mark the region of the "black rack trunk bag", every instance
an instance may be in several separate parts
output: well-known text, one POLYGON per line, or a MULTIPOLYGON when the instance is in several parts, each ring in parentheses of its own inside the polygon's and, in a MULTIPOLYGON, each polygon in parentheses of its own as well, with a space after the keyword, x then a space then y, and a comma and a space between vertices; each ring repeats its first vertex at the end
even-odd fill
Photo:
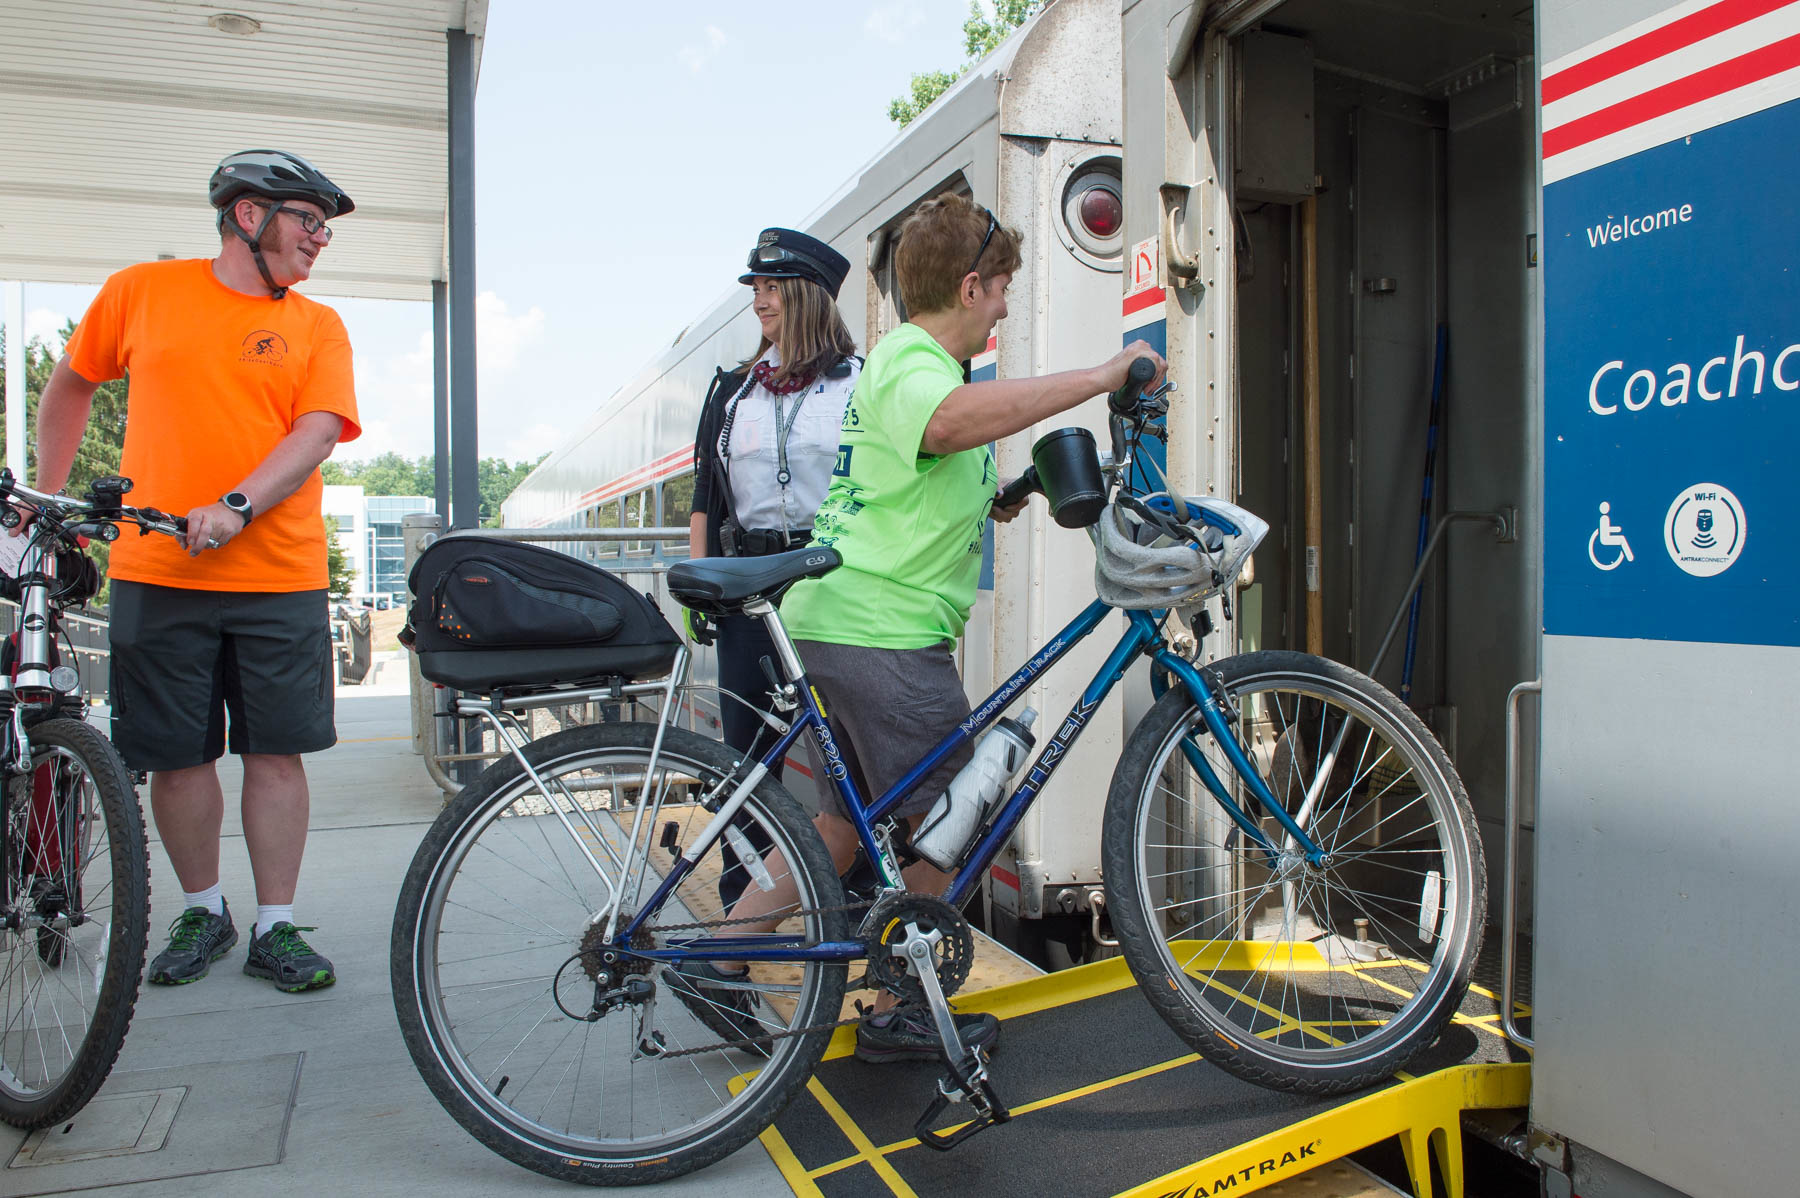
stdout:
POLYGON ((657 677, 668 673, 681 642, 677 634, 647 597, 607 571, 538 545, 475 537, 448 537, 435 542, 420 555, 407 580, 415 599, 401 640, 417 653, 421 674, 428 680, 468 692, 487 693, 499 690, 657 677))

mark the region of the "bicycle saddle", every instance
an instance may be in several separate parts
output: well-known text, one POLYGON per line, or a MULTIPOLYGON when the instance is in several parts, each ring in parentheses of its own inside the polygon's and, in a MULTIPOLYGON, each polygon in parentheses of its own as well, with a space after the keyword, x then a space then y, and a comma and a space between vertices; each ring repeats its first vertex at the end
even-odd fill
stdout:
POLYGON ((710 615, 732 614, 741 610, 747 603, 759 599, 774 599, 799 579, 820 577, 841 565, 841 557, 833 548, 807 547, 778 554, 747 558, 710 557, 679 563, 668 570, 667 583, 670 594, 686 606, 710 615))

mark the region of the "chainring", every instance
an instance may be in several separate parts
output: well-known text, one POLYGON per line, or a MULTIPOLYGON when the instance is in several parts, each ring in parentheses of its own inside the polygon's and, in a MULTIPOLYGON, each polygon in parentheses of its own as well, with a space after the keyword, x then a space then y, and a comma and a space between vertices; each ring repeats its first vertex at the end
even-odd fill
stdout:
POLYGON ((909 970, 906 957, 893 955, 894 946, 904 943, 915 925, 921 934, 941 933, 933 951, 939 984, 945 997, 955 993, 968 978, 974 959, 974 937, 965 919, 955 907, 937 897, 902 892, 883 897, 870 910, 862 926, 870 983, 899 997, 904 1001, 921 1001, 926 997, 921 980, 909 970))

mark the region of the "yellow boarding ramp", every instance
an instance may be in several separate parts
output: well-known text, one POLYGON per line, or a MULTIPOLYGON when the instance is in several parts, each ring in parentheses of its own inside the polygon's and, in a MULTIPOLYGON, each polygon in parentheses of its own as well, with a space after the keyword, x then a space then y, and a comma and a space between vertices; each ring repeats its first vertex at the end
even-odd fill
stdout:
MULTIPOLYGON (((1529 1091, 1529 1066, 1499 1028, 1498 998, 1477 985, 1438 1043, 1393 1082, 1372 1091, 1329 1099, 1282 1094, 1239 1080, 1203 1060, 1174 1035, 1144 1001, 1123 961, 1116 959, 957 997, 957 1009, 990 1011, 1004 1022, 991 1073, 1014 1118, 946 1154, 929 1150, 911 1132, 942 1070, 934 1063, 871 1065, 853 1059, 854 1029, 840 1029, 814 1079, 761 1141, 797 1195, 821 1198, 1042 1195, 1177 1198, 1246 1194, 1287 1182, 1383 1140, 1399 1139, 1417 1198, 1433 1198, 1432 1161, 1452 1198, 1463 1197, 1462 1111, 1525 1107, 1529 1091)), ((1318 1189, 1310 1178, 1296 1193, 1390 1193, 1387 1187, 1318 1189)))

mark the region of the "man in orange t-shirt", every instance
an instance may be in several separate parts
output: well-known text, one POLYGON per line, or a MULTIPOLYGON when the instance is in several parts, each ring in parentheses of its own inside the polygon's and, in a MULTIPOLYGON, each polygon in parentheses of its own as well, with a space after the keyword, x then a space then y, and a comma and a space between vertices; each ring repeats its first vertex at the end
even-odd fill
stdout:
POLYGON ((129 375, 128 416, 121 472, 135 481, 131 502, 188 514, 185 538, 126 538, 115 543, 110 557, 113 739, 132 768, 149 771, 155 824, 184 893, 183 910, 148 975, 153 984, 196 981, 239 940, 220 887, 220 839, 224 802, 214 763, 227 747, 243 760, 242 820, 259 906, 244 971, 292 992, 335 982, 332 964, 306 942, 293 922, 294 897, 308 826, 309 794, 300 755, 335 744, 320 464, 340 441, 359 436, 349 340, 336 312, 287 289, 305 279, 332 236, 329 220, 353 211, 350 198, 306 160, 279 151, 253 149, 225 158, 211 177, 209 196, 219 215, 221 249, 217 258, 140 263, 106 280, 45 387, 38 419, 38 488, 55 493, 65 484, 99 383, 129 375))

